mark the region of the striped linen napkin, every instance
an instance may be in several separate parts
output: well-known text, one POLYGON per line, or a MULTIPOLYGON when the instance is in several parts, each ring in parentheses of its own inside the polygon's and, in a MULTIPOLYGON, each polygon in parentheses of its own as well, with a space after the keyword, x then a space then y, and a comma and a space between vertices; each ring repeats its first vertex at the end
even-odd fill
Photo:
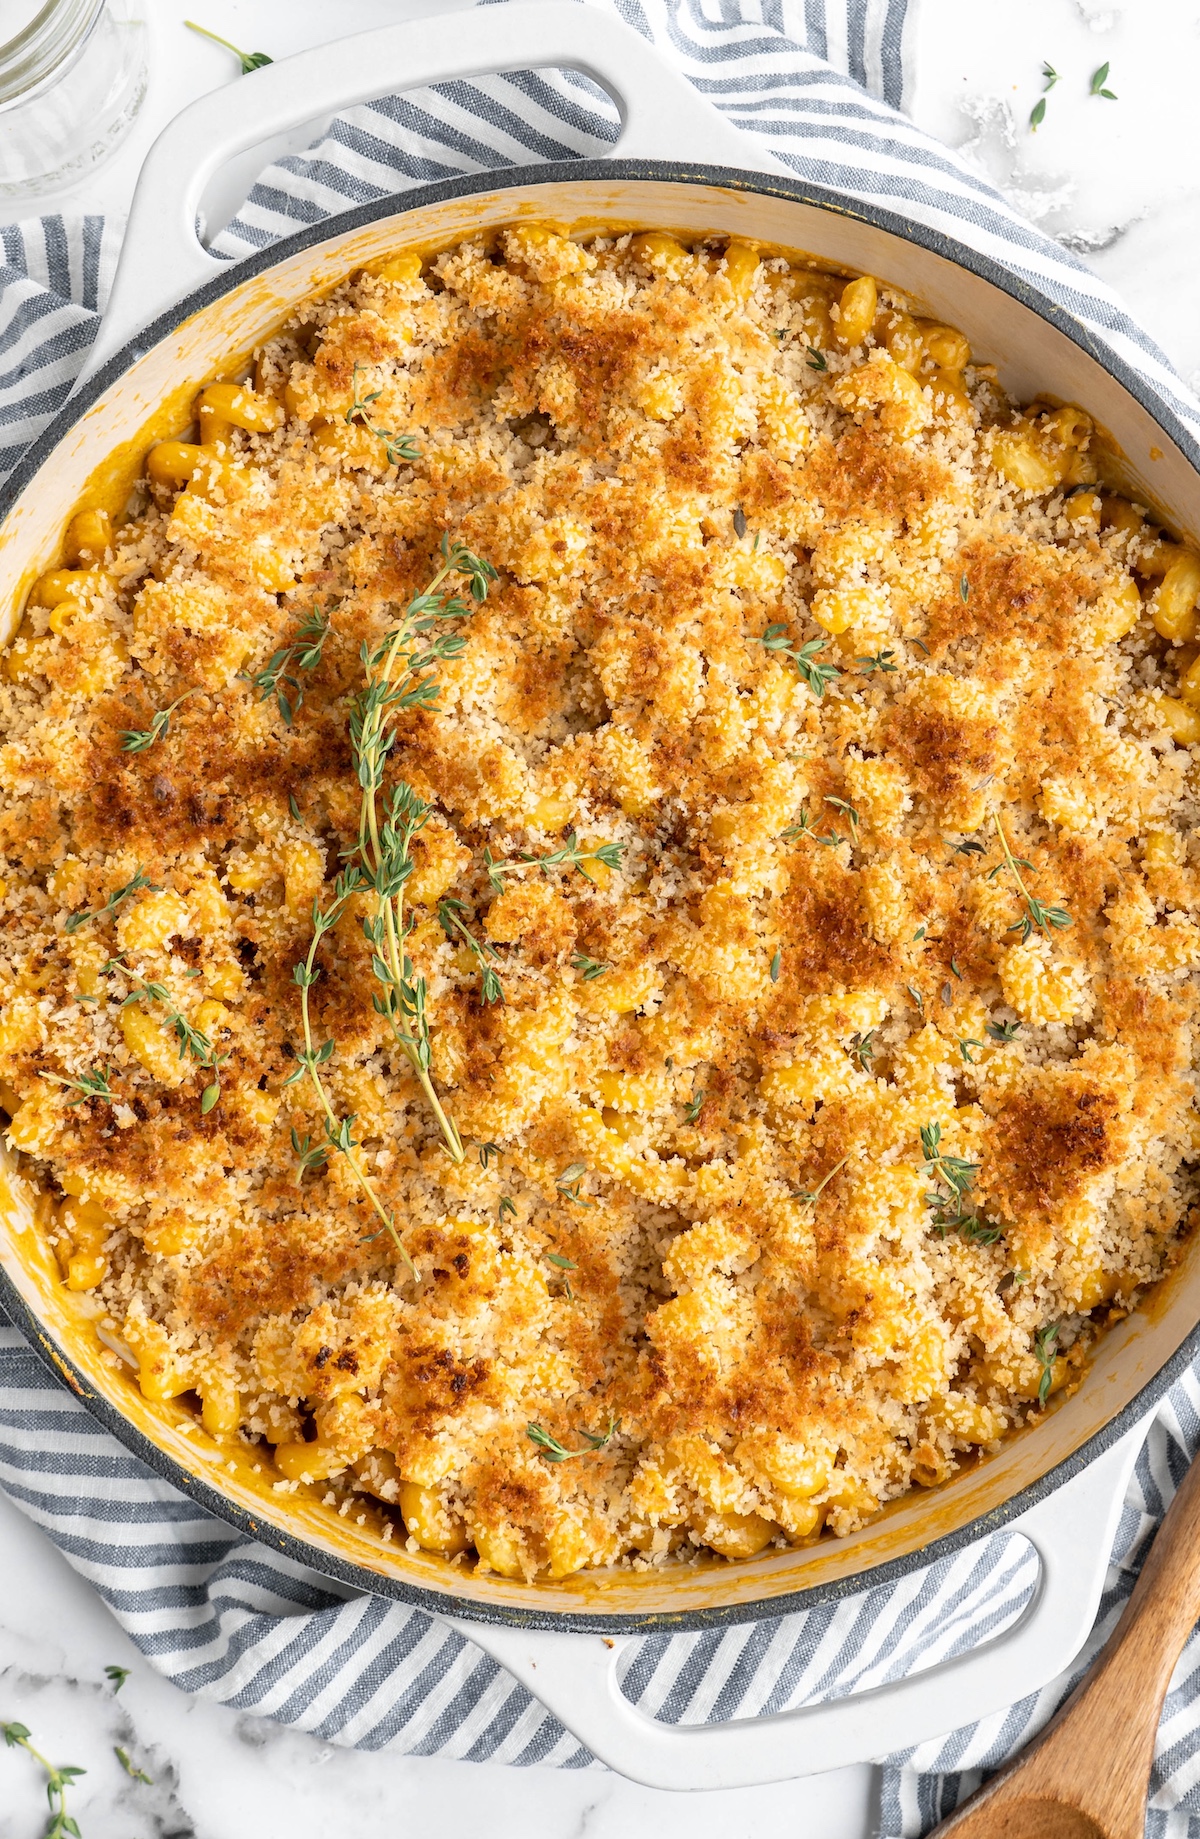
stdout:
MULTIPOLYGON (((349 1746, 525 1765, 596 1767, 593 1757, 486 1655, 424 1613, 372 1596, 353 1596, 206 1515, 134 1459, 81 1408, 0 1314, 0 1485, 94 1585, 146 1657, 178 1686, 349 1746)), ((619 12, 733 121, 803 178, 903 212, 986 253, 1052 295, 1140 372, 1149 387, 1200 437, 1200 410, 1161 355, 1089 270, 1016 216, 997 192, 903 116, 907 0, 589 0, 619 12)), ((908 1578, 802 1613, 700 1634, 648 1637, 627 1648, 623 1691, 650 1715, 686 1724, 763 1714, 881 1684, 966 1650, 1014 1621, 1034 1588, 1037 1566, 1025 1541, 1001 1532, 908 1578)), ((525 71, 381 99, 337 117, 317 146, 268 168, 213 248, 233 260, 350 205, 463 173, 603 153, 616 137, 617 117, 607 96, 574 72, 525 71)), ((1004 1712, 892 1758, 885 1764, 882 1829, 887 1839, 924 1833, 1047 1719, 1113 1627, 1151 1535, 1200 1440, 1200 1378, 1188 1372, 1165 1397, 1127 1494, 1096 1629, 1071 1674, 1004 1712)), ((105 302, 120 231, 102 219, 53 216, 0 228, 0 479, 70 392, 105 302)), ((1200 1838, 1200 1639, 1191 1641, 1174 1679, 1160 1735, 1148 1829, 1155 1839, 1200 1838)))

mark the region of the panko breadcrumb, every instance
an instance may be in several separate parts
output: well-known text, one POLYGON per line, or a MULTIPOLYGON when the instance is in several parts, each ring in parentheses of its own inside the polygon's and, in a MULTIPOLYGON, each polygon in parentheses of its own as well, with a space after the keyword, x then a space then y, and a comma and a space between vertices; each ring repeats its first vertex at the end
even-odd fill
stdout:
POLYGON ((190 440, 160 445, 116 526, 84 506, 64 559, 32 593, 0 686, 4 890, 0 908, 0 1100, 64 1277, 155 1399, 191 1399, 209 1436, 258 1447, 281 1492, 301 1487, 422 1547, 517 1578, 717 1552, 731 1558, 852 1530, 912 1485, 934 1486, 1078 1380, 1097 1331, 1164 1271, 1191 1216, 1200 853, 1195 846, 1200 560, 1104 486, 1105 446, 1081 409, 1013 405, 961 337, 886 289, 719 238, 691 247, 664 233, 579 240, 528 224, 421 261, 400 255, 304 307, 242 377, 204 395, 190 440), (424 978, 433 1087, 464 1142, 456 1164, 378 998, 363 891, 318 944, 310 1002, 326 1088, 404 1249, 380 1225, 304 1077, 298 965, 358 834, 360 803, 348 725, 367 655, 439 569, 444 538, 487 560, 498 576, 435 671, 438 693, 398 711, 386 778, 429 804, 404 892, 412 980, 424 978))

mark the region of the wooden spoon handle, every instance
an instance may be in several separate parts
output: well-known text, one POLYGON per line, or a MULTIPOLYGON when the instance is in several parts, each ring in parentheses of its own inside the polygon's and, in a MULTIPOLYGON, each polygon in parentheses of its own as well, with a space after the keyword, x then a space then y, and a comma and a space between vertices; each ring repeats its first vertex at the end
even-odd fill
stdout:
POLYGON ((937 1839, 989 1839, 1038 1833, 1048 1838, 1141 1839, 1150 1769, 1163 1699, 1182 1646, 1200 1615, 1200 1463, 1191 1465, 1155 1538, 1116 1631, 1086 1678, 1030 1747, 937 1830, 937 1839), (1077 1812, 1055 1819, 1055 1804, 1077 1812))

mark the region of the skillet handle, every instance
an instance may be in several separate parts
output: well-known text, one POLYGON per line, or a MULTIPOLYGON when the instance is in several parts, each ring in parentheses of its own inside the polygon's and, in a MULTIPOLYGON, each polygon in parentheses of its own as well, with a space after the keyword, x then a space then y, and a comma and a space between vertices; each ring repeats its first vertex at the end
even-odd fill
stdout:
POLYGON ((1146 1419, 1071 1480, 1009 1524, 1033 1543, 1041 1562, 1038 1588, 1020 1619, 1000 1636, 924 1672, 831 1702, 720 1724, 670 1725, 643 1714, 619 1689, 617 1662, 631 1638, 619 1635, 610 1649, 600 1634, 562 1634, 447 1618, 462 1637, 485 1649, 599 1759, 621 1774, 652 1788, 685 1790, 738 1788, 816 1774, 888 1755, 986 1716, 1035 1692, 1069 1666, 1093 1627, 1125 1491, 1149 1423, 1146 1419))
POLYGON ((774 163, 702 98, 682 74, 663 63, 646 40, 606 10, 557 0, 517 0, 512 4, 483 6, 466 13, 417 19, 338 39, 261 68, 198 99, 172 120, 151 147, 139 177, 107 313, 85 374, 91 375, 135 333, 204 282, 229 274, 230 264, 213 258, 199 242, 195 229, 200 200, 208 181, 228 160, 299 123, 389 93, 518 68, 568 67, 584 72, 609 92, 623 119, 613 154, 763 168, 774 163))

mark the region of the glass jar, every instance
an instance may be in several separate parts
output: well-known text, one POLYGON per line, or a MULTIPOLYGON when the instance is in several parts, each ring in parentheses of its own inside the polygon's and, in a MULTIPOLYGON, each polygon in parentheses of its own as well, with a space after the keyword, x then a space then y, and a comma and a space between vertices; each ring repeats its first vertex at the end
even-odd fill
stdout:
POLYGON ((33 199, 79 180, 109 156, 131 126, 145 94, 147 70, 147 31, 140 0, 47 0, 17 34, 0 45, 0 205, 33 199))

